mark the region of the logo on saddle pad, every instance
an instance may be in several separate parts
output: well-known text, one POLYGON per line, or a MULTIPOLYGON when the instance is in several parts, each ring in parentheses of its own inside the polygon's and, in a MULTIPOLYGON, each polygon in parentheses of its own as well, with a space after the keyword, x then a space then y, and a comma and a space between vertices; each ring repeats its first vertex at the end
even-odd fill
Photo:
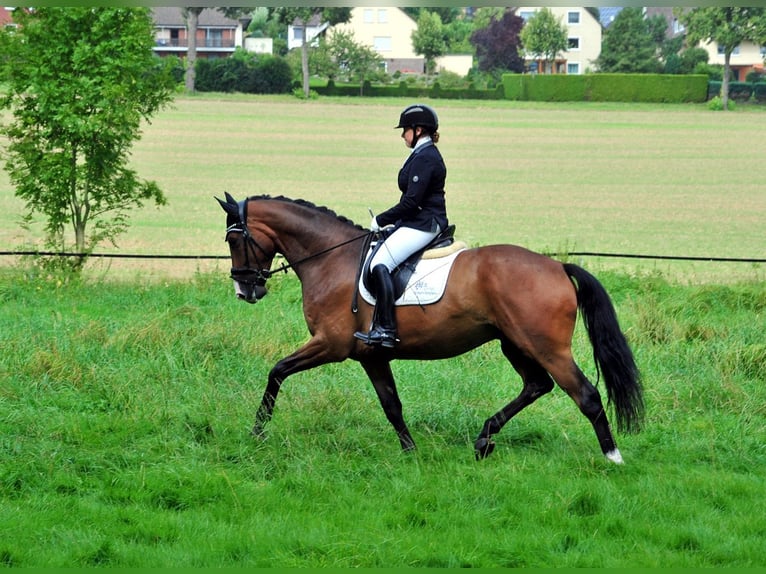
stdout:
MULTIPOLYGON (((392 275, 395 287, 395 306, 412 305, 426 305, 438 302, 444 294, 448 277, 453 264, 458 254, 467 248, 464 242, 458 241, 449 246, 426 251, 416 263, 406 262, 396 269, 392 275)), ((370 304, 375 304, 375 299, 368 289, 366 280, 359 282, 359 292, 364 300, 370 304)), ((366 262, 364 267, 366 276, 370 258, 374 250, 371 249, 366 258, 366 262)))

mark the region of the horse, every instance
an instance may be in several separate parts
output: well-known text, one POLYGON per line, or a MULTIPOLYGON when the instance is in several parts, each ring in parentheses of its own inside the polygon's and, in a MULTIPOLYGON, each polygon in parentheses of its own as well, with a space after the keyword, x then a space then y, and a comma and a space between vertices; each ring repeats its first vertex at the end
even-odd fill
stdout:
POLYGON ((614 412, 618 432, 635 433, 644 425, 644 401, 640 374, 607 291, 593 275, 576 264, 562 262, 519 246, 503 244, 466 248, 456 255, 443 296, 431 305, 396 306, 399 343, 393 348, 368 345, 353 336, 371 323, 373 305, 357 299, 360 263, 367 250, 371 232, 327 208, 299 199, 261 195, 237 201, 226 191, 225 201, 215 197, 226 213, 226 236, 232 262, 231 273, 236 297, 251 304, 267 295, 266 281, 276 273, 292 269, 301 282, 303 313, 311 338, 290 355, 278 361, 270 371, 252 432, 260 437, 272 415, 280 388, 288 376, 326 364, 351 359, 359 362, 372 383, 386 417, 394 429, 404 452, 415 448, 415 442, 405 421, 390 363, 394 360, 439 360, 459 355, 497 339, 503 354, 522 379, 521 393, 485 421, 473 446, 477 461, 490 455, 496 446, 493 438, 514 415, 558 386, 568 394, 592 426, 604 457, 617 465, 624 462, 617 446, 599 393, 574 361, 571 345, 579 309, 592 347, 598 381, 602 377, 607 391, 607 407, 614 412), (285 263, 272 270, 276 254, 283 256, 285 263))

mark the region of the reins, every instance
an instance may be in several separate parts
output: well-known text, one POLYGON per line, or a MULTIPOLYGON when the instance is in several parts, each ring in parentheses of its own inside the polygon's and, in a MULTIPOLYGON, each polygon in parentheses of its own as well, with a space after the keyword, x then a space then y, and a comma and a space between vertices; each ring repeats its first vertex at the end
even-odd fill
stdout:
POLYGON ((276 273, 283 272, 281 271, 287 272, 287 270, 303 263, 307 261, 321 256, 334 250, 364 238, 370 237, 375 232, 370 231, 323 250, 308 256, 293 263, 284 264, 278 268, 273 270, 264 270, 262 272, 267 279, 276 273))

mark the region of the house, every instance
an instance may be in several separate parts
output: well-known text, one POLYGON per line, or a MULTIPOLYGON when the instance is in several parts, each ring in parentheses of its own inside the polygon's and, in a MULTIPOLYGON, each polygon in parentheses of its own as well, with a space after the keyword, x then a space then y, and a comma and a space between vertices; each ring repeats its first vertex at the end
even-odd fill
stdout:
POLYGON ((329 34, 339 31, 352 34, 356 42, 365 44, 372 47, 382 57, 386 73, 392 74, 396 72, 407 73, 423 73, 425 69, 425 58, 415 53, 412 44, 412 34, 417 28, 416 22, 402 10, 396 7, 364 7, 352 8, 349 22, 334 25, 328 33, 329 34))
MULTIPOLYGON (((600 54, 603 28, 600 21, 586 8, 578 7, 564 7, 550 6, 549 9, 558 20, 567 28, 568 40, 568 50, 559 54, 551 69, 552 73, 585 74, 600 54)), ((537 7, 522 7, 517 9, 517 15, 526 21, 541 9, 537 7)), ((539 63, 528 57, 526 61, 529 71, 536 72, 539 68, 539 63)))
POLYGON ((13 12, 14 8, 4 7, 0 7, 0 27, 4 29, 11 28, 17 27, 13 20, 13 12))
MULTIPOLYGON (((747 41, 737 46, 732 53, 730 57, 730 68, 732 75, 732 80, 742 82, 746 81, 747 76, 751 71, 764 72, 764 61, 766 61, 766 45, 760 45, 747 41)), ((724 66, 725 60, 724 50, 715 42, 701 42, 699 46, 707 51, 709 56, 708 64, 724 66)))
POLYGON ((322 23, 320 15, 314 13, 308 23, 304 23, 299 20, 295 20, 292 24, 288 25, 288 33, 287 44, 288 50, 302 47, 305 38, 307 43, 312 44, 328 27, 328 23, 322 23))
MULTIPOLYGON (((226 57, 232 54, 237 47, 243 46, 243 26, 244 22, 226 17, 221 11, 213 8, 205 8, 199 15, 197 33, 197 58, 211 58, 226 57)), ((188 49, 188 33, 186 20, 181 7, 156 7, 151 9, 155 28, 155 46, 153 51, 160 56, 174 55, 184 58, 188 49)))

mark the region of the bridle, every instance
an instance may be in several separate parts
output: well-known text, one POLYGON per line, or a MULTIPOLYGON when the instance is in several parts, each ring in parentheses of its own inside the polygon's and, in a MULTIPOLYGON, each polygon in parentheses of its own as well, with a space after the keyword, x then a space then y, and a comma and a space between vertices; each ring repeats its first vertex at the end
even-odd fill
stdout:
POLYGON ((228 226, 226 230, 225 240, 228 241, 230 233, 240 233, 245 241, 244 251, 245 257, 245 266, 230 268, 230 275, 231 279, 247 286, 265 287, 267 280, 277 273, 284 272, 304 262, 322 255, 353 242, 370 237, 374 232, 367 232, 313 254, 293 263, 285 263, 272 271, 262 264, 258 254, 259 250, 268 261, 273 257, 259 244, 249 231, 246 222, 247 203, 248 199, 239 202, 239 221, 228 226), (255 259, 256 267, 251 266, 250 259, 251 251, 255 259))

